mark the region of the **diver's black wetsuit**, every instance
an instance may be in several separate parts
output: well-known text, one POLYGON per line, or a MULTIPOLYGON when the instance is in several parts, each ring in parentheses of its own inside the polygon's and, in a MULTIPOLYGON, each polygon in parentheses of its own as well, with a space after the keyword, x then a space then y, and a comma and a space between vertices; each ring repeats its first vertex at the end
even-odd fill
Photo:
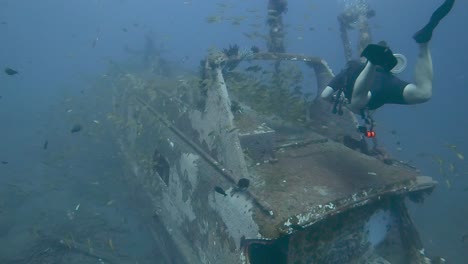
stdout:
MULTIPOLYGON (((403 97, 403 90, 409 83, 398 78, 390 72, 378 69, 373 81, 370 91, 372 95, 367 105, 368 110, 374 110, 385 104, 407 104, 403 97)), ((353 88, 356 80, 361 72, 364 68, 365 64, 358 61, 350 61, 345 69, 335 76, 328 85, 336 91, 342 88, 346 98, 351 102, 352 99, 353 88)))
MULTIPOLYGON (((439 23, 450 11, 453 8, 455 0, 445 0, 432 15, 429 21, 422 29, 415 33, 413 37, 420 46, 420 53, 417 59, 415 69, 415 82, 411 84, 394 76, 391 71, 397 64, 397 59, 384 41, 377 44, 370 44, 362 51, 361 56, 368 60, 367 65, 357 61, 349 62, 347 67, 334 78, 322 92, 322 98, 327 99, 331 99, 332 91, 343 91, 345 96, 350 101, 349 109, 355 113, 361 112, 366 109, 373 110, 378 108, 385 104, 416 104, 428 101, 432 95, 432 62, 427 43, 431 40, 433 31, 439 23), (368 95, 369 91, 371 95, 369 99, 368 95)), ((334 113, 337 106, 341 107, 341 101, 337 100, 335 103, 334 113)), ((336 112, 340 113, 340 109, 336 112)))

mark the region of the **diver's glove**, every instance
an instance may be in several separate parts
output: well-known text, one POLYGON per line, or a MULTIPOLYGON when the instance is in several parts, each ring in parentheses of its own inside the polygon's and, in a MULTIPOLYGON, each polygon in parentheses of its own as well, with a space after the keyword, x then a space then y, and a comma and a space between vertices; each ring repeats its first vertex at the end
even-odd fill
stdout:
POLYGON ((392 51, 387 47, 381 45, 373 44, 369 44, 363 51, 360 56, 368 59, 372 64, 377 65, 381 67, 386 71, 389 71, 396 66, 398 61, 397 60, 392 51))

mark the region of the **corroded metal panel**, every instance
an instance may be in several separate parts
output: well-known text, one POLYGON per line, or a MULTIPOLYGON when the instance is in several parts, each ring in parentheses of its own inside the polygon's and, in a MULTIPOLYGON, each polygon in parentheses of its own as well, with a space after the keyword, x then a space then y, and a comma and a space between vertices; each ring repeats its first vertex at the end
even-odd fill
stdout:
MULTIPOLYGON (((339 122, 321 123, 319 118, 308 123, 308 127, 299 127, 293 123, 275 119, 247 108, 241 113, 233 114, 230 96, 220 66, 213 61, 205 65, 211 78, 203 87, 203 97, 200 104, 187 95, 189 87, 181 87, 173 79, 157 83, 143 80, 129 74, 121 76, 121 84, 115 86, 113 99, 116 103, 115 116, 116 134, 134 181, 143 186, 154 205, 154 213, 163 223, 186 258, 202 263, 241 263, 250 261, 252 248, 260 244, 272 244, 287 251, 286 255, 291 261, 304 258, 299 256, 307 249, 299 247, 308 237, 308 232, 332 219, 356 209, 365 208, 382 200, 396 199, 401 201, 408 193, 432 189, 435 184, 431 179, 421 177, 417 171, 404 166, 388 165, 377 159, 350 149, 335 140, 348 129, 339 122), (248 189, 240 189, 236 184, 242 177, 251 181, 248 189), (335 134, 325 132, 336 127, 335 134), (255 150, 251 147, 260 142, 255 150)), ((362 220, 355 224, 362 229, 368 216, 379 208, 354 216, 362 220)), ((327 111, 320 105, 310 117, 321 117, 320 111, 327 111)), ((360 256, 367 254, 366 248, 355 247, 355 253, 360 256)), ((359 235, 352 231, 352 226, 343 226, 349 234, 359 235)), ((324 249, 316 254, 333 255, 324 249)))

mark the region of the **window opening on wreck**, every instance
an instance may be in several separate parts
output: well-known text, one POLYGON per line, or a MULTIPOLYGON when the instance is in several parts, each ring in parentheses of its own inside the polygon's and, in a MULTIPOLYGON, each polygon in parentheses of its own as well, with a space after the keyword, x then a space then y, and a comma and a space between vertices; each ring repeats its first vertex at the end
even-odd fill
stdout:
POLYGON ((288 257, 288 239, 282 237, 282 239, 266 242, 265 241, 259 242, 250 242, 248 246, 248 257, 251 264, 286 264, 288 257))
POLYGON ((152 168, 153 172, 153 174, 156 173, 159 175, 166 185, 167 187, 169 183, 170 168, 169 163, 165 157, 156 149, 155 149, 152 160, 153 162, 152 168))

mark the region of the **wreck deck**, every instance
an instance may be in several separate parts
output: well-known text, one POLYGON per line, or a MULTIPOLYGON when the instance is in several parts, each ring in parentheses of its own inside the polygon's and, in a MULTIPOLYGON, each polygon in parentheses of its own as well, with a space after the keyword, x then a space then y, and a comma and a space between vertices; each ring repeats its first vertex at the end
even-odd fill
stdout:
POLYGON ((431 188, 435 183, 428 177, 420 177, 416 171, 408 168, 387 165, 381 161, 352 150, 336 142, 330 140, 321 142, 324 138, 314 133, 309 133, 308 139, 323 143, 311 144, 297 148, 279 149, 276 153, 277 162, 257 164, 249 169, 255 175, 250 190, 255 196, 273 209, 274 216, 263 227, 270 230, 262 230, 262 234, 274 239, 282 233, 290 233, 294 231, 290 224, 296 227, 304 227, 312 224, 328 216, 375 199, 380 195, 407 192, 417 189, 431 188), (425 185, 420 180, 426 180, 425 185))

